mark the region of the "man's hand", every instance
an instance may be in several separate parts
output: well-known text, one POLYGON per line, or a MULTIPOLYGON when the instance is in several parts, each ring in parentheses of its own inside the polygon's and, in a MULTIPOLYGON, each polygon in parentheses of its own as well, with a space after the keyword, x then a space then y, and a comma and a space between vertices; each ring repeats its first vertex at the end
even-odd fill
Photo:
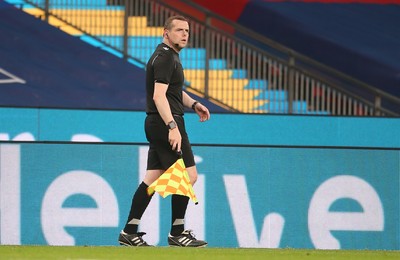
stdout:
POLYGON ((179 151, 181 151, 181 144, 182 138, 180 133, 178 127, 173 128, 175 129, 169 130, 169 134, 168 139, 170 144, 172 148, 172 150, 179 151))
POLYGON ((204 122, 210 119, 210 113, 207 107, 200 103, 196 103, 196 105, 194 107, 194 111, 199 115, 200 121, 200 122, 204 122))

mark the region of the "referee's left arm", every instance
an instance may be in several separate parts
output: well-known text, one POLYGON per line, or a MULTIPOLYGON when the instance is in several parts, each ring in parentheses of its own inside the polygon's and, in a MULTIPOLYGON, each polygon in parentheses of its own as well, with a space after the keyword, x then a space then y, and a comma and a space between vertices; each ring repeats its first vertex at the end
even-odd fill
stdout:
POLYGON ((204 106, 204 105, 190 97, 186 92, 182 91, 182 93, 183 105, 188 108, 192 108, 199 116, 200 118, 201 123, 210 119, 210 113, 207 107, 204 106))

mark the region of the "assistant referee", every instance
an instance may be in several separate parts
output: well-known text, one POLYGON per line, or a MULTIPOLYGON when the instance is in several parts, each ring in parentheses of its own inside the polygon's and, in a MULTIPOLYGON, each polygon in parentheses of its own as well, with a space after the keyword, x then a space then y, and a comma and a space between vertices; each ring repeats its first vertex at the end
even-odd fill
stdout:
MULTIPOLYGON (((187 45, 189 37, 189 24, 187 18, 180 16, 172 16, 166 20, 164 27, 163 40, 157 47, 147 64, 146 70, 147 116, 145 120, 145 131, 149 146, 146 175, 134 194, 129 215, 125 226, 119 236, 119 244, 129 246, 149 246, 141 237, 146 233, 138 231, 140 220, 152 197, 147 195, 147 187, 152 183, 182 155, 192 185, 197 181, 197 171, 192 150, 185 127, 184 116, 184 107, 192 108, 199 116, 202 123, 210 119, 209 110, 204 105, 190 97, 187 93, 183 91, 184 77, 183 68, 180 61, 179 52, 187 45)), ((206 247, 207 242, 196 239, 191 230, 185 230, 184 220, 189 198, 181 195, 172 195, 171 202, 172 217, 170 234, 168 236, 168 242, 170 246, 189 247, 206 247)))

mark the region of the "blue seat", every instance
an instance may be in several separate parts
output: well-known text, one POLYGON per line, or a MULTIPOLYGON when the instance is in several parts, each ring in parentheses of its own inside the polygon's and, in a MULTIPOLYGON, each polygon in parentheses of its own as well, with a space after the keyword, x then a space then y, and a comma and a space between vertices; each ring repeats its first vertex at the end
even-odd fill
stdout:
POLYGON ((212 69, 218 70, 219 69, 227 69, 227 61, 223 59, 210 59, 209 62, 209 68, 212 69))
POLYGON ((179 55, 181 60, 191 60, 189 59, 196 60, 205 60, 206 58, 206 50, 202 48, 186 48, 181 51, 179 55))
MULTIPOLYGON (((128 45, 132 47, 152 48, 154 49, 156 46, 162 42, 162 38, 160 35, 159 37, 153 36, 132 36, 128 37, 128 45)), ((121 37, 119 37, 122 42, 123 38, 121 37)))
MULTIPOLYGON (((205 69, 206 65, 205 63, 205 59, 196 60, 192 59, 181 59, 182 64, 185 70, 186 69, 205 69)), ((226 61, 221 59, 210 59, 209 62, 209 68, 213 70, 226 69, 226 61)))
POLYGON ((233 69, 233 72, 231 78, 238 79, 243 79, 247 78, 247 70, 241 69, 233 69))
MULTIPOLYGON (((112 10, 123 10, 124 8, 123 6, 117 5, 107 5, 107 0, 84 0, 86 1, 78 0, 58 0, 54 3, 55 2, 50 2, 50 8, 59 9, 76 9, 80 6, 79 10, 88 10, 92 9, 99 10, 103 9, 112 10)), ((42 5, 43 7, 44 5, 44 0, 42 5)))
MULTIPOLYGON (((155 47, 162 41, 162 37, 144 36, 129 36, 128 39, 128 45, 132 48, 151 48, 154 50, 155 47)), ((125 39, 121 36, 109 36, 99 35, 101 36, 96 36, 103 41, 108 43, 112 43, 115 46, 123 46, 123 39, 125 39)))
POLYGON ((262 99, 278 101, 286 101, 287 99, 287 92, 282 90, 264 90, 257 96, 253 99, 259 100, 262 99))
POLYGON ((35 8, 34 6, 28 3, 27 3, 23 0, 5 0, 5 2, 9 2, 8 3, 16 6, 20 8, 20 7, 27 8, 35 8))
POLYGON ((245 89, 260 89, 264 90, 268 88, 268 82, 267 80, 255 79, 251 79, 247 85, 246 84, 245 89))

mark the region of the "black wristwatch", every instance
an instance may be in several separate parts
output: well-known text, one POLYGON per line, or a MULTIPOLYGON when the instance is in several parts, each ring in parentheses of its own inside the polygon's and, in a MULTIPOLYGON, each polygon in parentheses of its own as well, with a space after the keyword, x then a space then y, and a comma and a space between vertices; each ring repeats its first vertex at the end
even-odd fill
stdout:
POLYGON ((171 130, 177 127, 177 125, 175 121, 170 121, 167 125, 168 129, 171 130))
POLYGON ((192 104, 191 108, 195 111, 196 109, 196 105, 200 102, 196 101, 192 104))

